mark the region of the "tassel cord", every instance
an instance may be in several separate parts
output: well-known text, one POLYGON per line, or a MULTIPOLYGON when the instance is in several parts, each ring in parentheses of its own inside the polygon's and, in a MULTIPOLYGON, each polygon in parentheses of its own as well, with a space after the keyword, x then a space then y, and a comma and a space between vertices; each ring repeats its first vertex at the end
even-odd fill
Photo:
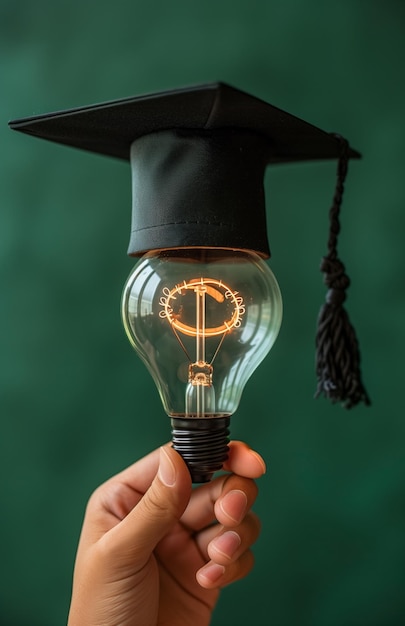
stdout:
POLYGON ((326 301, 319 312, 316 342, 316 370, 318 381, 315 397, 323 394, 333 402, 341 402, 345 408, 350 408, 361 402, 370 405, 370 400, 361 380, 359 347, 356 335, 343 304, 346 298, 346 291, 350 284, 350 280, 346 272, 345 267, 338 255, 338 237, 340 233, 340 212, 348 168, 349 152, 349 144, 343 137, 335 136, 340 140, 341 151, 338 163, 336 188, 329 214, 330 229, 327 247, 328 251, 326 256, 322 260, 320 268, 324 275, 324 281, 328 289, 326 296, 326 301))

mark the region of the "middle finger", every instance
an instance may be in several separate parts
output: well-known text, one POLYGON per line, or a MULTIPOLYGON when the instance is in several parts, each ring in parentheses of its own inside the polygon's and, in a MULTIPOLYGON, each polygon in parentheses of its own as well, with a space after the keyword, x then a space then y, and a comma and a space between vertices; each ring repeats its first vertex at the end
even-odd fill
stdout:
POLYGON ((249 512, 241 524, 235 528, 231 529, 220 525, 212 526, 200 532, 195 535, 195 540, 199 549, 205 560, 209 559, 221 565, 227 565, 236 559, 252 545, 257 539, 260 533, 261 524, 259 519, 255 513, 249 512))
POLYGON ((256 498, 258 490, 254 480, 236 475, 230 474, 218 478, 213 481, 195 489, 192 494, 190 501, 181 519, 182 524, 194 532, 198 532, 216 521, 231 526, 236 526, 239 522, 237 512, 241 516, 250 510, 256 498), (239 507, 237 502, 238 498, 240 502, 239 507))

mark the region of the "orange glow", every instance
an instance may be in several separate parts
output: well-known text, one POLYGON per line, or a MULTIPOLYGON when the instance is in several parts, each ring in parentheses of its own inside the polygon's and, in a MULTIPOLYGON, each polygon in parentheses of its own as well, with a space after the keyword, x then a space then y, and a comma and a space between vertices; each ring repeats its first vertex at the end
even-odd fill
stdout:
POLYGON ((202 277, 197 279, 192 279, 188 282, 184 281, 170 290, 167 287, 163 289, 163 295, 160 299, 160 305, 163 307, 159 314, 161 318, 166 318, 169 322, 176 330, 185 335, 195 337, 200 333, 196 327, 187 325, 180 321, 179 315, 174 313, 172 306, 173 301, 184 295, 186 291, 208 295, 219 303, 230 300, 234 306, 233 314, 230 319, 224 321, 222 324, 215 327, 204 327, 204 337, 211 337, 221 335, 229 332, 234 328, 238 328, 241 324, 241 318, 245 311, 243 303, 243 298, 233 291, 220 280, 202 277))

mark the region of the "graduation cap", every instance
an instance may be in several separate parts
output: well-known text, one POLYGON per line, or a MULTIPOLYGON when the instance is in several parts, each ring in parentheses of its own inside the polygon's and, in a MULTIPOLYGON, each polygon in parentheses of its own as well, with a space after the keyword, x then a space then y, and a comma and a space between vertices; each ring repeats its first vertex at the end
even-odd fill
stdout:
POLYGON ((317 346, 318 395, 322 393, 348 407, 369 399, 361 381, 358 342, 343 305, 349 281, 337 252, 340 207, 349 158, 361 157, 343 138, 326 132, 257 98, 222 83, 215 83, 120 100, 11 121, 10 128, 41 138, 131 162, 133 186, 132 227, 128 254, 139 256, 150 250, 197 247, 233 248, 254 251, 263 258, 269 257, 263 184, 264 171, 269 164, 309 160, 338 159, 337 185, 330 213, 330 231, 327 254, 321 264, 328 290, 326 301, 319 315, 317 346))

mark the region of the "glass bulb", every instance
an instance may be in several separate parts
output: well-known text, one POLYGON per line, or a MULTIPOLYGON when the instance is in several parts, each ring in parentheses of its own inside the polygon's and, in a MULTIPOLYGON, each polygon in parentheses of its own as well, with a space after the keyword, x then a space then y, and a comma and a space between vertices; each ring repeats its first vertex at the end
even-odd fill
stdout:
POLYGON ((172 418, 173 443, 189 466, 194 482, 206 482, 226 459, 230 416, 236 411, 246 382, 273 345, 280 327, 282 314, 281 294, 275 277, 265 262, 255 253, 238 250, 210 248, 185 248, 176 250, 161 250, 148 253, 139 260, 129 277, 124 289, 122 301, 123 323, 130 342, 146 365, 156 384, 166 413, 172 418))

